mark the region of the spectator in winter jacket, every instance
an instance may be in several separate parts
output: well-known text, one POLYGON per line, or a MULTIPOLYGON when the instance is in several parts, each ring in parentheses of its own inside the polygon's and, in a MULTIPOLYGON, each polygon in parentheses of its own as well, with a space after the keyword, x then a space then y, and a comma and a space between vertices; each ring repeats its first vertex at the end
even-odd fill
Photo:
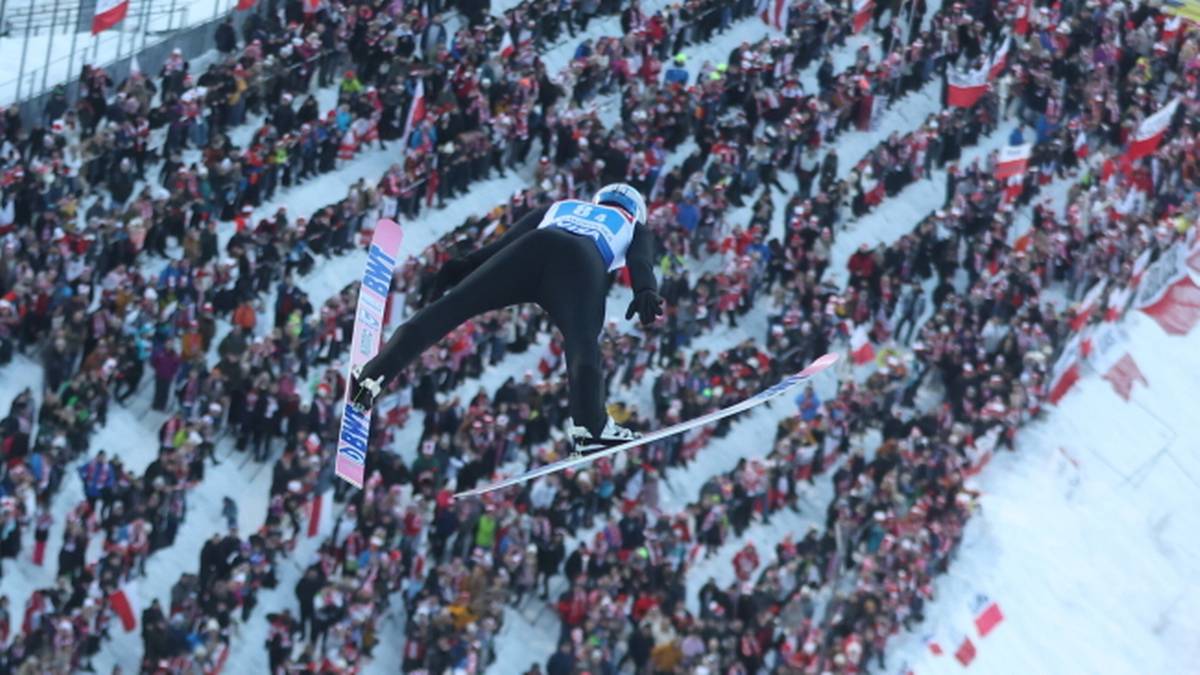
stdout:
POLYGON ((566 556, 565 551, 564 539, 562 531, 556 530, 553 535, 552 540, 539 546, 537 554, 537 569, 539 577, 539 584, 542 588, 541 597, 547 599, 549 592, 548 584, 551 577, 557 574, 560 566, 566 556))
POLYGON ((46 391, 57 392, 65 381, 70 377, 75 358, 74 354, 69 349, 66 339, 62 337, 57 337, 46 351, 43 358, 45 385, 46 391))
POLYGON ((96 502, 103 497, 115 482, 115 472, 107 460, 105 451, 101 449, 92 460, 80 466, 78 471, 84 487, 84 492, 89 504, 93 510, 97 510, 96 502))
POLYGON ((821 401, 816 394, 812 385, 807 385, 804 390, 803 393, 796 397, 795 401, 802 420, 806 422, 812 422, 820 412, 821 401))
POLYGON ((859 246, 859 250, 849 258, 847 265, 849 271, 852 279, 857 282, 871 281, 874 276, 876 271, 875 256, 869 245, 865 243, 859 246))
POLYGON ((169 397, 171 390, 171 385, 181 368, 182 360, 176 348, 176 340, 170 340, 169 342, 159 347, 152 353, 151 364, 155 373, 155 388, 152 409, 160 411, 165 411, 169 402, 169 397))
POLYGON ((560 644, 558 649, 549 659, 547 663, 546 670, 547 675, 574 675, 576 659, 573 652, 573 647, 570 641, 565 641, 560 644))
POLYGON ((820 174, 820 188, 821 192, 828 192, 833 185, 837 178, 838 168, 838 156, 835 148, 831 148, 829 152, 825 157, 822 163, 820 174))
POLYGON ((664 84, 669 86, 674 85, 682 87, 686 87, 689 79, 689 74, 685 66, 686 62, 686 56, 681 53, 674 56, 674 65, 666 70, 664 76, 664 84))
POLYGON ((218 26, 214 34, 214 45, 218 51, 224 54, 230 54, 237 48, 237 40, 236 31, 234 28, 232 14, 222 21, 218 26))
POLYGON ((906 290, 899 303, 897 314, 898 318, 893 335, 907 345, 911 340, 912 334, 916 327, 917 322, 924 313, 926 308, 925 294, 919 282, 914 281, 906 290))
POLYGON ((314 605, 316 595, 325 583, 321 576, 319 567, 314 565, 306 570, 304 576, 296 583, 295 592, 300 607, 299 628, 301 637, 310 636, 315 638, 317 626, 314 605))

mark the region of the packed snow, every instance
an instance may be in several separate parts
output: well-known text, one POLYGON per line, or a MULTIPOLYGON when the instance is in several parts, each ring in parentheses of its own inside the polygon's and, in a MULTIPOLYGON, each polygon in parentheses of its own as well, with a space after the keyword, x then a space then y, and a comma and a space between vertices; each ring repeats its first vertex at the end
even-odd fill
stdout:
POLYGON ((1123 401, 1097 373, 1088 373, 1045 419, 1027 426, 1017 437, 1016 451, 997 454, 976 481, 982 495, 950 573, 939 578, 925 624, 897 641, 889 656, 889 673, 904 661, 918 675, 964 672, 951 655, 964 633, 972 638, 978 654, 968 669, 975 673, 1193 673, 1200 660, 1200 587, 1196 583, 1200 568, 1200 427, 1195 424, 1195 398, 1200 379, 1200 335, 1169 336, 1151 319, 1133 311, 1126 320, 1131 353, 1150 385, 1134 387, 1130 402, 1123 401), (980 638, 972 624, 974 599, 982 593, 999 604, 1005 619, 986 637, 980 638), (926 635, 937 639, 947 653, 935 657, 925 645, 926 635))

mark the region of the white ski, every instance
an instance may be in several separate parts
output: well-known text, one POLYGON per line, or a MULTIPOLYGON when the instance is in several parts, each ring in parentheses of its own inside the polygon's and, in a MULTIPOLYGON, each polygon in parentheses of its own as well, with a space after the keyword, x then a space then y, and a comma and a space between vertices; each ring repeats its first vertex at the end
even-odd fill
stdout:
POLYGON ((382 219, 377 221, 368 252, 368 260, 364 271, 357 304, 347 374, 347 389, 343 394, 343 414, 339 432, 335 468, 335 474, 358 488, 363 487, 368 440, 371 427, 371 412, 362 413, 348 403, 350 373, 358 364, 364 364, 377 354, 381 343, 385 311, 394 270, 398 264, 403 235, 401 226, 392 220, 382 219))
POLYGON ((492 491, 522 483, 567 469, 591 463, 601 458, 610 456, 737 414, 781 395, 807 381, 833 364, 838 360, 838 354, 828 353, 815 360, 799 372, 785 378, 771 387, 751 397, 725 408, 670 426, 659 429, 634 440, 581 456, 573 456, 541 466, 511 477, 501 479, 470 490, 455 494, 456 499, 484 494, 492 491))

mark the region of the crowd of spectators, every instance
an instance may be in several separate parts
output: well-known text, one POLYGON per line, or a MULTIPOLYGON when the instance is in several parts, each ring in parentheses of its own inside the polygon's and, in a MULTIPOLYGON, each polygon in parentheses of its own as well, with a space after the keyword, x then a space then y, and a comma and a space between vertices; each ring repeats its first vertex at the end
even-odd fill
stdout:
POLYGON ((20 353, 43 364, 41 405, 27 389, 0 425, 4 454, 1 557, 19 557, 32 529, 35 564, 42 563, 54 498, 74 462, 86 499, 68 513, 55 583, 13 603, 25 620, 5 635, 4 661, 18 673, 86 669, 112 622, 112 597, 155 552, 172 545, 187 512, 187 493, 215 467, 221 440, 260 463, 276 457, 263 527, 240 535, 233 501, 196 566, 140 615, 145 672, 211 671, 276 575, 304 528, 312 496, 325 490, 355 287, 319 303, 295 284, 319 259, 353 249, 376 214, 413 217, 490 174, 534 165, 534 185, 462 226, 405 264, 396 279, 397 313, 420 305, 438 264, 548 200, 585 193, 602 182, 627 179, 649 194, 669 315, 660 326, 626 335, 610 324, 602 342, 617 399, 653 376, 651 409, 620 400, 611 412, 635 429, 669 424, 746 397, 866 326, 874 342, 912 346, 843 381, 826 401, 805 390, 769 447, 705 482, 684 512, 660 509, 662 475, 686 465, 737 421, 652 445, 626 458, 466 503, 448 499, 496 472, 561 456, 565 390, 552 328, 534 308, 486 314, 455 332, 404 375, 377 417, 367 489, 334 491, 344 510, 295 589, 296 608, 265 608, 271 672, 349 672, 370 657, 402 607, 405 671, 483 670, 495 656, 505 603, 554 602, 562 644, 544 668, 553 675, 633 666, 640 672, 857 671, 882 658, 888 637, 920 620, 936 574, 946 569, 973 499, 963 484, 985 437, 1012 448, 1015 429, 1042 409, 1049 364, 1068 336, 1072 316, 1041 293, 1059 283, 1075 299, 1099 277, 1127 281, 1136 257, 1182 238, 1200 210, 1194 121, 1173 125, 1171 139, 1150 161, 1116 161, 1136 122, 1179 93, 1183 118, 1195 120, 1197 33, 1166 34, 1163 17, 1149 8, 1037 6, 996 87, 975 106, 938 112, 909 134, 892 134, 844 171, 834 148, 839 134, 868 130, 884 110, 991 52, 1014 27, 1004 3, 953 4, 933 12, 929 30, 905 31, 907 16, 874 15, 882 49, 836 74, 830 56, 854 29, 846 8, 807 2, 793 7, 787 36, 738 45, 724 63, 688 65, 685 50, 752 14, 751 3, 691 2, 658 12, 585 1, 526 3, 496 19, 475 3, 459 4, 467 26, 451 37, 434 5, 422 12, 362 2, 305 15, 296 3, 222 32, 219 60, 194 82, 187 62, 173 55, 156 78, 138 74, 119 84, 88 68, 80 100, 52 99, 42 121, 4 115, 0 207, 0 363, 20 353), (786 508, 804 511, 801 491, 828 470, 834 495, 811 529, 766 552, 747 545, 734 557, 736 584, 707 583, 690 613, 683 580, 690 566, 786 508), (946 200, 896 243, 860 249, 848 262, 845 285, 830 276, 835 238, 861 215, 945 168, 946 200), (284 211, 255 217, 279 190, 339 168, 368 143, 408 149, 378 183, 364 181, 307 219, 284 211), (120 448, 90 448, 92 434, 140 390, 149 364, 153 408, 165 412, 156 457, 140 474, 122 465, 120 448), (960 154, 1005 124, 1018 126, 1010 142, 1034 141, 1034 160, 1015 197, 992 177, 995 157, 964 165, 960 154), (513 352, 544 350, 540 367, 463 401, 449 394, 513 352), (691 348, 694 339, 767 305, 769 330, 717 355, 691 348), (548 74, 538 52, 617 12, 623 35, 581 41, 563 73, 548 74), (410 462, 384 450, 396 425, 422 422, 421 445, 410 462), (1039 189, 1054 177, 1075 180, 1063 215, 1036 203, 1039 189), (1012 244, 1016 210, 1033 203, 1034 220, 1020 247, 1012 244), (621 97, 618 129, 593 104, 609 93, 621 97), (418 81, 428 116, 404 135, 418 81), (337 87, 337 108, 322 112, 314 87, 337 87), (692 141, 698 149, 674 167, 667 157, 692 141), (799 74, 816 64, 816 91, 805 91, 799 74), (101 535, 103 556, 87 558, 91 536, 101 535), (720 269, 699 274, 696 263, 716 257, 720 269), (231 142, 241 128, 253 131, 245 149, 231 142), (918 406, 923 388, 945 403, 918 406), (791 173, 798 189, 790 195, 779 178, 791 173))

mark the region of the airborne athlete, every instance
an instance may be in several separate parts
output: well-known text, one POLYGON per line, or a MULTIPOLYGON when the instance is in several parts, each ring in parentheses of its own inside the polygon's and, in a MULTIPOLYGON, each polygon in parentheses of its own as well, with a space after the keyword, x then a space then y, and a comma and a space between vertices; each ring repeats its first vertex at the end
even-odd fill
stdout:
POLYGON ((434 292, 446 291, 444 295, 417 312, 395 331, 376 357, 352 372, 348 401, 362 411, 371 407, 386 383, 423 352, 468 319, 491 310, 533 301, 546 311, 563 335, 570 390, 570 413, 566 428, 577 452, 588 452, 638 438, 636 433, 617 425, 606 413, 604 383, 598 339, 604 323, 609 272, 628 267, 634 296, 627 310, 626 320, 637 314, 643 324, 650 324, 664 312, 653 272, 653 234, 646 226, 647 210, 643 196, 630 185, 619 183, 602 187, 591 201, 562 200, 526 215, 496 241, 464 257, 450 260, 437 272, 434 292))

